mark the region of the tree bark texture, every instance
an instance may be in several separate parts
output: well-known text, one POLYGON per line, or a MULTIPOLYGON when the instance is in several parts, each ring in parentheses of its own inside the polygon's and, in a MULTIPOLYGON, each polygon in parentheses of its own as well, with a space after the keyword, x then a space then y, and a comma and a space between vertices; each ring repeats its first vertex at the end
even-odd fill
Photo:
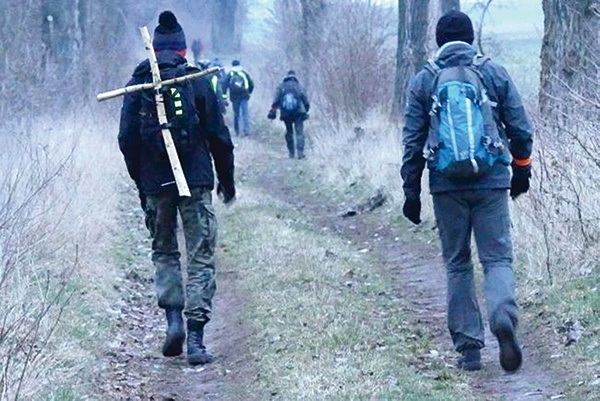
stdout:
POLYGON ((241 48, 241 43, 237 20, 238 14, 238 0, 212 0, 212 21, 211 36, 212 50, 218 54, 229 54, 238 53, 241 48))
POLYGON ((573 124, 577 118, 598 119, 599 90, 600 75, 599 71, 600 57, 600 0, 543 0, 544 20, 544 35, 541 52, 541 68, 539 102, 540 113, 549 124, 557 128, 573 124))
MULTIPOLYGON (((301 24, 301 28, 302 36, 300 44, 300 52, 302 64, 302 71, 309 71, 312 63, 312 58, 314 54, 319 54, 320 41, 322 30, 323 13, 325 12, 325 0, 301 0, 302 19, 301 24)), ((305 80, 304 84, 309 89, 311 85, 310 80, 310 74, 305 74, 305 80)))
POLYGON ((442 15, 451 10, 456 10, 460 11, 460 0, 440 0, 441 6, 441 13, 442 15))
POLYGON ((399 14, 398 37, 398 43, 396 57, 396 72, 394 102, 392 106, 392 118, 398 118, 402 117, 408 94, 409 86, 411 80, 424 64, 427 58, 427 45, 428 39, 427 35, 429 0, 399 0, 398 5, 399 14))

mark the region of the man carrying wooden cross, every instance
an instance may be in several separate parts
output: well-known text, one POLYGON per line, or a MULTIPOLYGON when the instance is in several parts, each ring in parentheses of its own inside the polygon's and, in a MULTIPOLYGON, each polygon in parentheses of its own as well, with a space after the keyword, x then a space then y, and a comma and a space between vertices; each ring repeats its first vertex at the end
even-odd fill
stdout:
MULTIPOLYGON (((229 203, 235 198, 233 146, 228 128, 224 123, 218 101, 207 79, 203 77, 185 81, 175 85, 164 85, 161 91, 168 122, 161 125, 158 120, 155 94, 153 89, 124 94, 118 139, 130 176, 136 183, 146 216, 147 225, 152 235, 152 258, 155 268, 155 283, 159 307, 165 310, 168 324, 166 339, 161 350, 164 356, 177 356, 181 354, 186 336, 182 314, 187 318, 187 358, 191 365, 210 363, 213 358, 206 350, 203 342, 204 328, 211 316, 212 300, 216 289, 215 278, 215 252, 217 225, 211 192, 214 186, 213 161, 218 181, 217 193, 221 195, 224 203, 229 203), (164 128, 170 131, 191 196, 180 196, 162 135, 164 128), (187 281, 184 288, 176 230, 178 211, 183 224, 187 259, 187 281)), ((186 42, 183 30, 172 12, 166 11, 160 14, 152 43, 163 81, 200 71, 186 64, 186 42)), ((146 60, 137 66, 127 86, 153 82, 150 61, 146 60)))

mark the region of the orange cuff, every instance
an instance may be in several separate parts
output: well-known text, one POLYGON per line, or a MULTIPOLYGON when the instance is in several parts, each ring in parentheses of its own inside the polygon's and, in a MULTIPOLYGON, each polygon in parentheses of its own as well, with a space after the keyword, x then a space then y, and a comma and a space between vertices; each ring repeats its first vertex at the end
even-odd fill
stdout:
POLYGON ((531 157, 528 157, 524 159, 514 159, 513 162, 514 165, 520 167, 526 167, 530 165, 531 163, 531 157))

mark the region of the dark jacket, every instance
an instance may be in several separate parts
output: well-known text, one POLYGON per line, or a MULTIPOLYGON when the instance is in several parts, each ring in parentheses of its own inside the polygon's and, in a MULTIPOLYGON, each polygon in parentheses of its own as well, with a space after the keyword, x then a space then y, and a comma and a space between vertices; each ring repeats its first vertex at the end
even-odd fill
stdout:
MULTIPOLYGON (((191 81, 195 96, 195 104, 199 120, 198 130, 195 134, 199 140, 196 146, 179 156, 183 171, 190 188, 203 187, 214 188, 213 159, 219 183, 229 189, 234 187, 234 163, 233 146, 228 128, 224 123, 217 99, 207 79, 199 78, 191 81)), ((118 139, 120 149, 124 156, 129 174, 143 192, 148 195, 177 190, 168 158, 164 157, 158 158, 149 149, 149 145, 142 140, 140 115, 142 100, 142 91, 124 95, 118 139)), ((148 82, 152 82, 150 63, 146 60, 137 66, 127 86, 148 82)), ((160 51, 157 56, 160 68, 171 67, 186 63, 186 59, 172 51, 160 51)), ((198 72, 196 68, 187 66, 186 73, 198 72)))
POLYGON ((304 117, 309 110, 310 106, 306 92, 295 76, 289 75, 284 78, 277 88, 271 108, 274 109, 280 108, 280 119, 285 121, 288 120, 293 121, 300 117, 304 117), (300 102, 298 110, 291 112, 281 109, 281 103, 285 94, 290 92, 292 92, 300 102))
POLYGON ((240 66, 233 66, 228 73, 224 83, 225 91, 229 91, 229 98, 231 102, 234 102, 245 99, 249 99, 254 89, 254 83, 252 79, 248 73, 240 66), (233 93, 229 88, 229 83, 233 74, 239 74, 244 78, 245 82, 245 90, 241 93, 233 93))
MULTIPOLYGON (((430 119, 429 114, 432 105, 433 73, 423 68, 410 83, 410 91, 405 112, 403 134, 404 154, 401 172, 405 194, 418 195, 421 190, 421 179, 426 160, 422 153, 427 139, 430 119)), ((527 159, 532 153, 532 127, 524 108, 521 98, 506 69, 490 60, 479 67, 483 77, 484 84, 492 101, 499 103, 494 111, 495 116, 501 136, 508 141, 511 154, 515 159, 527 159)), ((488 173, 474 180, 457 182, 444 177, 434 170, 430 170, 429 178, 430 192, 435 193, 458 190, 487 189, 508 189, 510 185, 510 172, 507 166, 497 162, 488 173)), ((473 47, 463 42, 450 42, 440 48, 434 59, 440 67, 456 65, 470 65, 476 53, 473 47)))

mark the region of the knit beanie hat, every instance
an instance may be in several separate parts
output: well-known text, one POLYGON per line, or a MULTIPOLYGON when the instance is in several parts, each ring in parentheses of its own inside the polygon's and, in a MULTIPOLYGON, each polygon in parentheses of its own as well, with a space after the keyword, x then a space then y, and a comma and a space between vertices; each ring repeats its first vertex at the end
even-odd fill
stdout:
POLYGON ((163 11, 160 15, 158 20, 159 24, 154 31, 153 46, 155 51, 168 50, 178 51, 179 50, 183 50, 187 49, 185 35, 174 14, 170 11, 163 11))
POLYGON ((474 39, 474 33, 472 23, 469 17, 460 11, 452 10, 442 16, 439 20, 436 27, 436 41, 438 46, 441 46, 448 42, 455 41, 461 41, 472 44, 474 39))

